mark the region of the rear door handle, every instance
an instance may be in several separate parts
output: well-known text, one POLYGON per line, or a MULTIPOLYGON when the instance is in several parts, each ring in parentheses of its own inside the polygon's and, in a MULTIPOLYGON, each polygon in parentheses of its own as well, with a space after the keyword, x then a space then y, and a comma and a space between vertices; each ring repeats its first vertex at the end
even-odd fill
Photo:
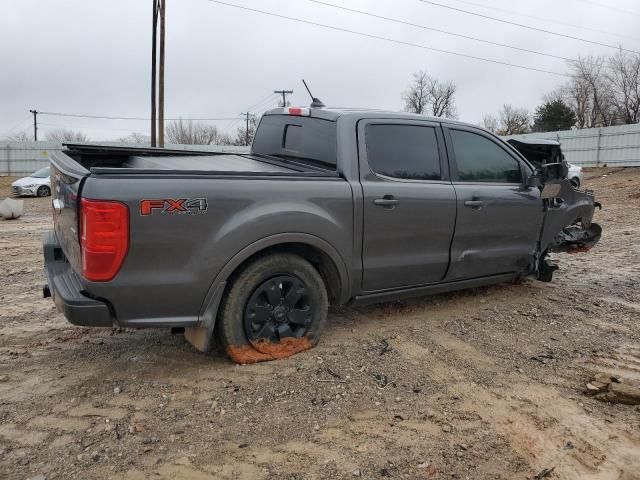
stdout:
POLYGON ((471 201, 465 201, 464 204, 466 206, 475 209, 480 209, 485 206, 485 201, 473 200, 471 201))
POLYGON ((379 198, 374 200, 374 204, 377 206, 382 206, 387 208, 392 207, 399 205, 399 200, 395 199, 392 195, 386 195, 382 198, 379 198))

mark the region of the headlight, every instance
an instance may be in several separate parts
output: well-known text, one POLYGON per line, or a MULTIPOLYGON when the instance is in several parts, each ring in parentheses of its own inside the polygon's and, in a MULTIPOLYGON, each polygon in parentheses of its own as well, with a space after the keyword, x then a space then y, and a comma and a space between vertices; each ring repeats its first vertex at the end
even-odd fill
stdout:
POLYGON ((31 184, 27 185, 22 185, 21 188, 31 188, 37 186, 34 184, 31 184))

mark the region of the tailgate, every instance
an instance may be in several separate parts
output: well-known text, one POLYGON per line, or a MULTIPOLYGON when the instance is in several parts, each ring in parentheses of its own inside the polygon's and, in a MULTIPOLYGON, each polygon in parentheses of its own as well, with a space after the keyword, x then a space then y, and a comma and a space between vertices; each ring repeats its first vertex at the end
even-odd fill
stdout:
POLYGON ((81 272, 81 256, 79 238, 79 224, 78 220, 79 212, 80 190, 85 177, 89 175, 89 171, 63 152, 55 152, 52 156, 51 188, 53 205, 54 228, 57 239, 65 255, 75 272, 81 272))

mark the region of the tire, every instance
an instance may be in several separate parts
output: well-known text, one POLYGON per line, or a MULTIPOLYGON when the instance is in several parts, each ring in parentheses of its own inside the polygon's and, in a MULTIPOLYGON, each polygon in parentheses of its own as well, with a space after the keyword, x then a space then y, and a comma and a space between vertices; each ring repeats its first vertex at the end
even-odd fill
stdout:
POLYGON ((285 358, 315 347, 326 324, 328 304, 326 287, 320 274, 307 260, 293 254, 279 253, 259 258, 242 269, 232 281, 222 305, 215 329, 216 338, 229 357, 236 363, 246 364, 285 358))
POLYGON ((51 195, 51 191, 49 186, 44 185, 40 187, 39 187, 37 191, 37 196, 40 197, 47 197, 51 195))
POLYGON ((580 188, 580 179, 576 177, 575 177, 570 180, 571 185, 575 188, 578 189, 580 188))

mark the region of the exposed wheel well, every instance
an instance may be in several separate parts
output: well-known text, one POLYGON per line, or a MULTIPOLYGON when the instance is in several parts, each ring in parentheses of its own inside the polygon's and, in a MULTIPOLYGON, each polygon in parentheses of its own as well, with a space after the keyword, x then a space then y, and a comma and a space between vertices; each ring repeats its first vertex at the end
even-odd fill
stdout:
POLYGON ((232 284, 234 279, 244 268, 247 265, 259 258, 274 253, 288 253, 297 255, 309 261, 317 270, 320 274, 326 287, 330 303, 333 304, 340 298, 342 286, 338 269, 332 259, 327 254, 316 248, 307 244, 301 243, 284 243, 268 247, 255 253, 246 259, 234 270, 229 279, 228 286, 232 284))

